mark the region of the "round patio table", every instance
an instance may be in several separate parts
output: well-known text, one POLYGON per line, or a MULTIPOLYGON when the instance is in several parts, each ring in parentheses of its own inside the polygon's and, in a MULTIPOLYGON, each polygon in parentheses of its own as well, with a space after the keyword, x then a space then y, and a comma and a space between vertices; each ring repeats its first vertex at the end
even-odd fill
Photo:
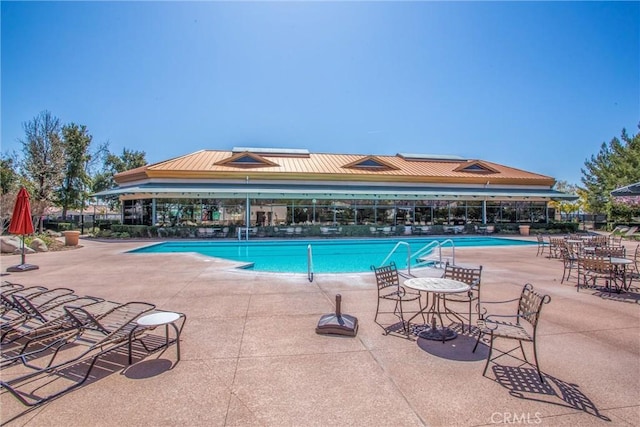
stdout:
POLYGON ((616 277, 620 277, 622 280, 622 287, 617 289, 618 293, 622 290, 626 291, 630 288, 631 280, 627 284, 627 273, 626 275, 627 266, 633 263, 633 260, 625 258, 615 257, 610 257, 609 262, 614 265, 615 273, 616 277))
POLYGON ((443 278, 412 278, 404 281, 404 286, 422 292, 433 294, 433 298, 431 304, 429 305, 427 296, 427 302, 424 309, 417 313, 409 319, 408 324, 410 325, 412 319, 419 315, 426 314, 428 319, 430 316, 430 326, 426 329, 418 333, 418 337, 431 340, 442 340, 442 342, 453 339, 457 337, 457 332, 448 327, 444 326, 442 315, 444 313, 447 317, 450 315, 463 322, 459 315, 443 304, 444 312, 441 308, 441 297, 446 294, 466 292, 470 291, 470 286, 463 282, 455 280, 443 278), (437 319, 440 325, 438 327, 437 319))

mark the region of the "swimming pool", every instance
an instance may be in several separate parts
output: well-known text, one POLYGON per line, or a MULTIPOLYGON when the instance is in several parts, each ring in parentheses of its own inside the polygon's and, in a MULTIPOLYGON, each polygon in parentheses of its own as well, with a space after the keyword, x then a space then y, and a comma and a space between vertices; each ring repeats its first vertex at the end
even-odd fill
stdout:
MULTIPOLYGON (((318 240, 228 241, 222 242, 200 241, 170 241, 133 250, 129 253, 178 253, 193 252, 208 256, 221 258, 245 263, 244 267, 259 271, 297 273, 308 273, 308 246, 311 245, 313 257, 313 272, 318 273, 348 273, 369 271, 371 265, 380 265, 397 244, 402 241, 409 245, 412 254, 416 254, 422 248, 434 241, 443 242, 450 240, 455 247, 503 246, 536 245, 536 242, 514 239, 490 237, 460 237, 445 239, 352 239, 318 240)), ((407 267, 407 250, 404 243, 388 261, 395 261, 398 267, 403 269, 407 267)), ((443 243, 443 256, 452 252, 450 243, 443 243)), ((412 267, 418 262, 414 258, 412 267)))

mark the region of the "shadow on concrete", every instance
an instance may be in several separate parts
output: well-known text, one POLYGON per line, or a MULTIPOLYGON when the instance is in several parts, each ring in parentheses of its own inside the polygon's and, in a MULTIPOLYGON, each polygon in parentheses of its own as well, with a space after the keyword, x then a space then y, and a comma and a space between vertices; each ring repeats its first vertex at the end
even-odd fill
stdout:
POLYGON ((593 294, 607 300, 611 300, 628 303, 633 303, 640 304, 640 294, 635 292, 626 291, 621 293, 613 292, 609 293, 608 291, 598 291, 593 294))
POLYGON ((140 362, 127 368, 123 373, 128 379, 144 379, 154 377, 170 370, 173 366, 173 362, 167 359, 156 359, 152 360, 148 360, 140 362))
POLYGON ((474 354, 473 349, 476 343, 477 337, 475 331, 475 327, 471 332, 465 325, 465 331, 463 334, 461 325, 458 323, 448 325, 452 329, 458 334, 456 338, 443 342, 439 340, 431 340, 418 337, 417 342, 418 346, 424 351, 432 355, 445 359, 458 361, 471 362, 486 360, 488 353, 488 347, 485 345, 479 345, 474 354))
POLYGON ((541 382, 536 369, 532 368, 515 367, 498 365, 494 365, 492 369, 495 376, 495 381, 507 389, 510 395, 516 398, 552 404, 584 412, 605 421, 612 421, 607 417, 601 414, 596 406, 585 394, 581 392, 578 385, 569 383, 543 373, 546 382, 541 382))
MULTIPOLYGON (((128 361, 128 352, 125 346, 120 346, 104 353, 93 362, 93 357, 86 357, 51 372, 45 371, 20 381, 20 376, 10 381, 15 390, 12 394, 27 408, 19 413, 11 414, 3 411, 2 418, 2 425, 12 422, 41 407, 50 401, 62 398, 73 391, 94 383, 126 368, 128 361)), ((134 357, 134 361, 140 360, 134 357)))

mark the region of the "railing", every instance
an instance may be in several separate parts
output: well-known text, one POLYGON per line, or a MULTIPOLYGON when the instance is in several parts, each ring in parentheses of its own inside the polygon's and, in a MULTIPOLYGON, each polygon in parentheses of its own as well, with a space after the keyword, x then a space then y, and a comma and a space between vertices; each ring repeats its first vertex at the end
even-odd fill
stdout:
POLYGON ((409 274, 410 272, 411 250, 409 243, 403 241, 399 241, 389 253, 382 263, 379 265, 386 265, 386 264, 400 246, 406 246, 407 248, 407 266, 409 274))
POLYGON ((415 265, 418 266, 425 264, 430 260, 435 260, 441 267, 442 263, 442 247, 446 244, 450 244, 452 249, 452 257, 451 262, 455 265, 455 246, 453 240, 447 239, 441 242, 437 241, 430 242, 411 255, 411 248, 408 242, 401 241, 397 243, 380 265, 386 265, 386 264, 398 249, 400 246, 406 246, 407 250, 407 274, 411 275, 411 261, 415 259, 419 262, 415 265), (438 251, 438 255, 437 258, 421 257, 426 254, 432 254, 437 247, 438 251))
POLYGON ((307 252, 308 272, 308 278, 309 282, 312 282, 314 277, 313 264, 313 260, 312 247, 310 243, 307 248, 307 252))
POLYGON ((443 260, 442 253, 442 249, 446 244, 450 244, 452 251, 451 263, 455 265, 455 245, 452 239, 447 239, 441 242, 436 241, 431 242, 420 249, 411 257, 417 261, 416 266, 428 263, 430 261, 436 261, 441 267, 443 260), (438 249, 438 254, 435 258, 431 256, 436 248, 438 249), (426 253, 427 257, 423 257, 426 253))

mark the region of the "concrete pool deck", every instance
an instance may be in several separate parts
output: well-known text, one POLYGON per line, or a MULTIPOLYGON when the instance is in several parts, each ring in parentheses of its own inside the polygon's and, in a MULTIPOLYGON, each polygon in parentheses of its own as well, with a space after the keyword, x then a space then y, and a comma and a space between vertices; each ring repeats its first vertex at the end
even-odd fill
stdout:
MULTIPOLYGON (((192 254, 124 254, 145 242, 101 242, 81 239, 82 249, 27 255, 27 262, 39 265, 40 270, 4 275, 1 279, 23 284, 73 288, 77 294, 93 295, 116 301, 143 301, 156 304, 159 309, 183 312, 188 318, 182 334, 181 361, 171 369, 176 347, 150 355, 128 367, 120 355, 113 355, 97 376, 85 385, 35 409, 26 408, 4 390, 0 395, 0 417, 4 424, 14 426, 148 426, 171 425, 208 426, 382 426, 533 424, 542 425, 640 425, 640 306, 637 293, 608 296, 592 289, 576 292, 575 279, 560 285, 563 262, 536 256, 536 246, 475 248, 456 248, 457 263, 483 265, 482 298, 491 301, 517 298, 525 282, 551 297, 551 303, 543 308, 538 336, 540 365, 547 382, 540 384, 534 369, 503 358, 482 377, 487 347, 471 352, 476 338, 466 333, 445 343, 382 334, 382 329, 373 322, 377 300, 374 274, 317 275, 311 284, 305 275, 267 274, 231 269, 232 263, 192 254), (335 294, 342 294, 342 312, 359 318, 359 329, 356 338, 319 335, 314 332, 320 316, 334 311, 335 294)), ((2 272, 20 257, 2 256, 2 272)), ((637 243, 626 241, 627 250, 633 252, 637 243)))

